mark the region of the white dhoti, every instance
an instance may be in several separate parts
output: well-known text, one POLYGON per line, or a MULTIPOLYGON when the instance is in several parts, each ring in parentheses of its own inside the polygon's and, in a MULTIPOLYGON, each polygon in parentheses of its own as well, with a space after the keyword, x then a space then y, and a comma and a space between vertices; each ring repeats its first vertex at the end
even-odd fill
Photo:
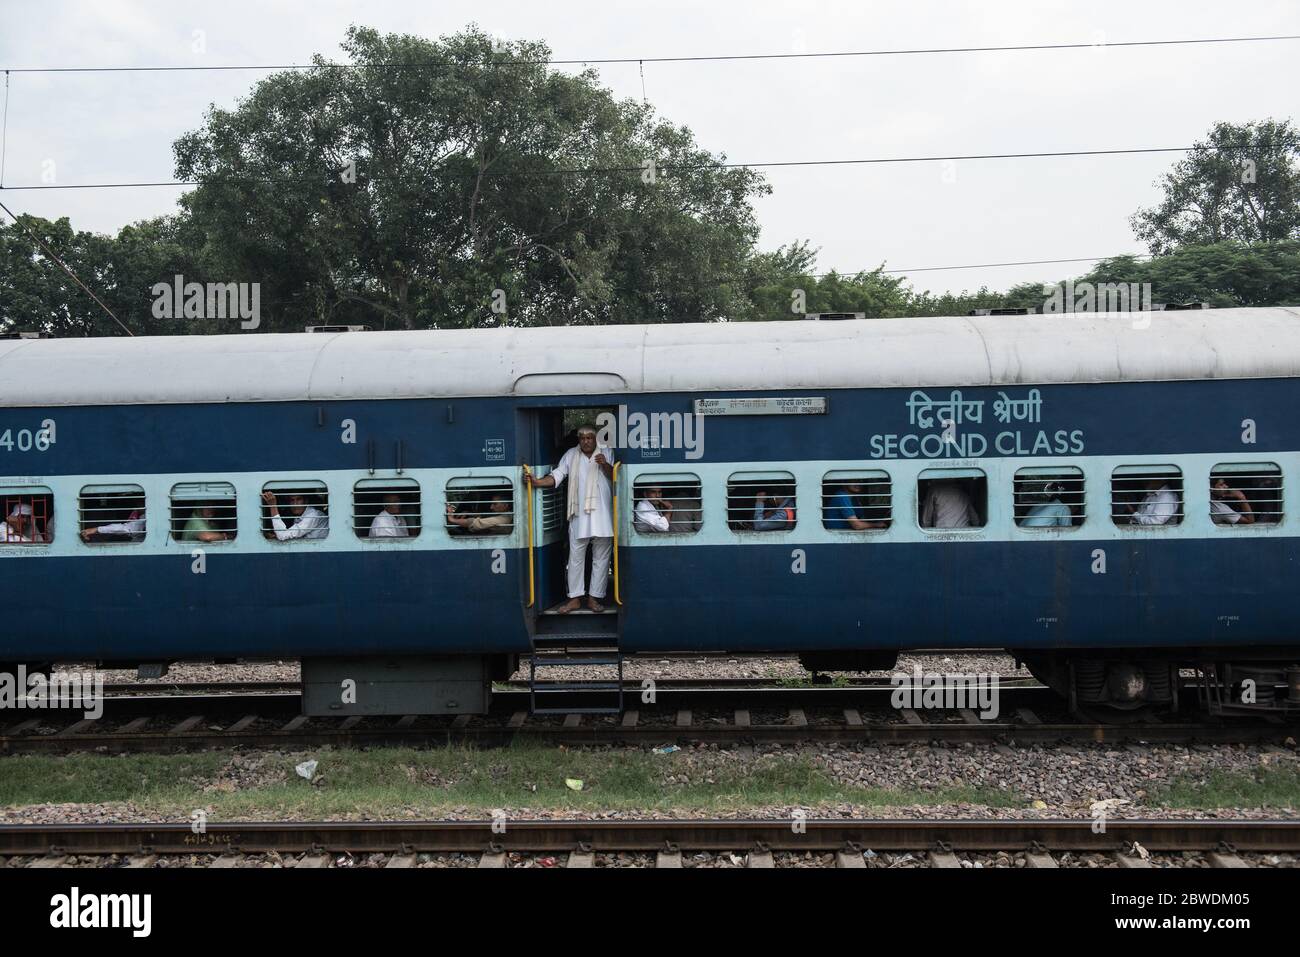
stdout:
POLYGON ((577 537, 576 523, 571 523, 570 528, 569 551, 567 570, 568 598, 579 598, 586 594, 598 599, 606 595, 613 545, 613 537, 577 537), (592 546, 592 571, 590 589, 585 584, 585 563, 588 546, 592 546))

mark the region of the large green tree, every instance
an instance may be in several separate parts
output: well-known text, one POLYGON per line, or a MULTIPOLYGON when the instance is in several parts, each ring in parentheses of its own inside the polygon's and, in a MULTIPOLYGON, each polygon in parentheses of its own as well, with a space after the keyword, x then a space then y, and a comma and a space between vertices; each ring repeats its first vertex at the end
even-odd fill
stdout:
POLYGON ((202 183, 182 200, 215 281, 262 281, 264 328, 294 328, 306 322, 355 321, 391 328, 712 320, 744 309, 743 271, 758 231, 749 199, 769 189, 755 171, 728 167, 696 144, 690 130, 658 120, 649 105, 614 98, 590 71, 570 76, 545 66, 550 51, 541 43, 500 43, 475 28, 435 41, 353 27, 343 44, 349 63, 339 68, 318 57, 310 70, 271 75, 233 110, 210 109, 203 127, 175 143, 178 174, 202 183))
POLYGON ((1251 243, 1300 237, 1300 132, 1287 120, 1240 124, 1216 123, 1206 140, 1200 142, 1156 183, 1164 189, 1163 199, 1156 206, 1139 210, 1129 220, 1137 236, 1156 255, 1164 255, 1179 247, 1233 241, 1251 243))

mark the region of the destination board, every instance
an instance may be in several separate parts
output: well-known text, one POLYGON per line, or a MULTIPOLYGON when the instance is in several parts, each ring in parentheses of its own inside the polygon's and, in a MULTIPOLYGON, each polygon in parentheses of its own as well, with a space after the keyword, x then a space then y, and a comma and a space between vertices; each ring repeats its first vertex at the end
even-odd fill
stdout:
POLYGON ((826 397, 762 397, 742 398, 731 398, 701 399, 694 400, 694 412, 698 415, 764 415, 787 414, 827 414, 828 404, 826 397))

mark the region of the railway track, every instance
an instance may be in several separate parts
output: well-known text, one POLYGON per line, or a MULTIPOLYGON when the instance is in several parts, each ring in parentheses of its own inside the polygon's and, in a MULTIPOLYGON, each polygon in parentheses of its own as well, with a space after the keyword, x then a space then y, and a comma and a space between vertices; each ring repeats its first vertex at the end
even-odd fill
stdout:
POLYGON ((754 743, 825 741, 883 743, 976 742, 1020 745, 1069 741, 1108 743, 1192 744, 1259 743, 1277 746, 1300 736, 1300 721, 1275 719, 1210 719, 1202 716, 1120 724, 1094 724, 1069 717, 1052 691, 1032 683, 1001 686, 998 716, 982 717, 972 709, 920 710, 892 708, 890 687, 866 684, 837 687, 720 686, 713 680, 705 688, 689 682, 660 684, 651 703, 642 703, 639 688, 629 687, 623 715, 595 716, 578 713, 588 703, 582 692, 573 692, 556 704, 574 711, 561 716, 532 716, 527 691, 516 687, 494 692, 491 712, 485 716, 305 717, 298 693, 269 691, 213 695, 106 695, 102 717, 94 721, 73 710, 15 711, 0 713, 0 754, 76 751, 134 752, 238 748, 293 749, 323 747, 427 746, 461 742, 493 747, 519 741, 659 745, 673 742, 754 743))
POLYGON ((721 866, 774 867, 796 860, 834 867, 1013 867, 1022 868, 1097 867, 1295 867, 1300 850, 1300 820, 1113 820, 1099 833, 1088 820, 806 820, 793 827, 791 820, 659 820, 562 820, 387 822, 267 822, 209 824, 203 833, 194 834, 188 824, 0 825, 0 866, 41 868, 75 866, 146 868, 171 865, 226 867, 279 865, 296 867, 535 866, 721 866))
MULTIPOLYGON (((301 692, 301 683, 296 681, 190 682, 171 684, 156 681, 105 684, 105 697, 125 697, 137 695, 199 695, 297 693, 301 692)), ((654 680, 658 689, 674 691, 710 689, 768 689, 890 687, 890 676, 864 676, 834 681, 817 682, 812 679, 730 677, 708 678, 663 678, 654 680)), ((1000 677, 1002 687, 1016 686, 1041 687, 1040 682, 1030 677, 1000 677)), ((497 692, 528 690, 527 680, 511 680, 494 684, 497 692)), ((627 693, 641 693, 639 679, 626 680, 627 693)))

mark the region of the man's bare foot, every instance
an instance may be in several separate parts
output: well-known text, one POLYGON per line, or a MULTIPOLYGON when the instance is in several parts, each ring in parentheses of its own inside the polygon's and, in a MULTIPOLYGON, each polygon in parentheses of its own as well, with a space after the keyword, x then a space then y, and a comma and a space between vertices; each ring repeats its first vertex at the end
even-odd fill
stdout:
POLYGON ((557 614, 566 614, 578 610, 581 605, 581 599, 576 597, 570 599, 562 605, 555 609, 557 614))
POLYGON ((599 613, 605 610, 603 605, 594 597, 588 596, 586 603, 589 610, 595 613, 599 613))

